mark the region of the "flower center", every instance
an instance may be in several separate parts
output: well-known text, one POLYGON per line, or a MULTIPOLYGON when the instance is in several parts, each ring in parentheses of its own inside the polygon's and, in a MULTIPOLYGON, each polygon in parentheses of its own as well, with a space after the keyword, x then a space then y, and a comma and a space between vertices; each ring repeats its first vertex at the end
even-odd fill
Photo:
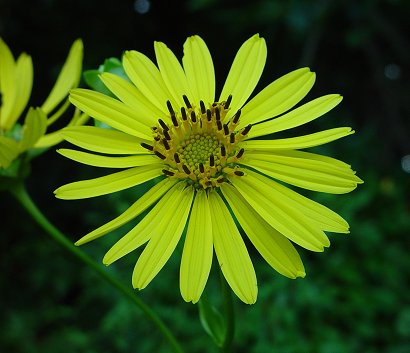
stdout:
POLYGON ((244 175, 237 163, 244 153, 244 149, 236 146, 249 132, 251 125, 236 131, 241 111, 239 110, 230 119, 226 119, 232 97, 228 97, 227 101, 221 102, 215 102, 207 108, 202 100, 198 107, 192 105, 187 98, 183 96, 186 105, 176 113, 168 100, 167 105, 170 115, 170 124, 165 123, 162 119, 158 119, 158 125, 152 128, 153 134, 153 144, 149 145, 144 143, 140 144, 145 148, 151 151, 162 160, 165 166, 163 172, 167 177, 182 179, 194 187, 206 189, 219 186, 227 180, 225 176, 230 175, 240 176, 244 175))

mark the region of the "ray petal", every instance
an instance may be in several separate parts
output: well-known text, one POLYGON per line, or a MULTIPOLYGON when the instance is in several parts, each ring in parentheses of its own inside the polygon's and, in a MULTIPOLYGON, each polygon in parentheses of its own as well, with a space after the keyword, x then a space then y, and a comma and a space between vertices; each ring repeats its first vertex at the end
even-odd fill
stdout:
POLYGON ((76 150, 68 149, 60 149, 56 151, 66 157, 73 160, 84 164, 98 167, 111 168, 127 168, 139 166, 143 166, 153 164, 158 164, 158 157, 152 154, 148 154, 122 157, 117 156, 113 157, 103 156, 76 150))
POLYGON ((0 136, 0 167, 3 168, 7 168, 14 159, 18 156, 19 152, 19 148, 18 143, 14 140, 10 138, 4 136, 0 136))
POLYGON ((184 45, 184 50, 183 65, 187 80, 196 104, 202 99, 206 105, 214 103, 215 97, 215 75, 213 61, 205 42, 199 36, 195 35, 195 36, 188 37, 184 45))
POLYGON ((224 196, 243 229, 255 247, 258 251, 268 263, 272 267, 281 274, 290 278, 305 277, 305 272, 304 267, 299 255, 294 247, 288 239, 269 225, 245 200, 239 192, 232 186, 226 183, 222 183, 221 190, 224 196))
MULTIPOLYGON (((180 107, 184 106, 183 94, 184 96, 185 94, 191 103, 193 101, 193 97, 190 91, 188 84, 187 79, 181 65, 178 60, 173 53, 164 43, 160 42, 154 42, 154 47, 157 61, 160 72, 165 84, 172 95, 174 99, 180 107)), ((198 104, 198 102, 194 102, 194 104, 198 104)))
POLYGON ((329 245, 329 240, 320 228, 315 224, 309 221, 309 219, 298 210, 291 207, 286 203, 286 199, 282 197, 264 183, 254 177, 252 171, 247 170, 245 176, 239 177, 230 177, 229 180, 247 201, 263 219, 279 232, 292 241, 309 250, 314 251, 323 251, 324 247, 329 245))
POLYGON ((231 109, 226 116, 227 119, 234 114, 244 104, 251 94, 259 81, 261 75, 266 61, 267 51, 265 40, 257 34, 252 37, 243 43, 236 55, 221 93, 219 101, 223 101, 227 99, 229 95, 232 95, 231 109))
POLYGON ((164 118, 168 116, 167 112, 159 109, 139 91, 140 90, 131 83, 120 76, 107 72, 101 74, 100 78, 110 91, 119 99, 128 106, 132 108, 137 116, 143 117, 153 126, 157 124, 158 118, 164 118))
POLYGON ((198 301, 203 291, 208 278, 211 267, 213 254, 212 226, 208 200, 205 190, 199 190, 196 195, 193 205, 190 217, 182 255, 180 271, 180 288, 182 296, 185 301, 195 303, 198 301))
POLYGON ((130 221, 136 217, 144 211, 154 203, 176 183, 176 180, 164 179, 155 185, 146 192, 135 202, 126 210, 117 217, 108 222, 84 236, 75 243, 75 245, 82 245, 98 238, 105 235, 110 232, 120 227, 130 221))
POLYGON ((174 198, 168 203, 168 207, 165 212, 158 216, 159 220, 155 227, 150 240, 136 263, 133 274, 132 283, 134 288, 142 289, 146 287, 166 263, 173 252, 180 238, 187 221, 188 216, 194 195, 194 191, 192 187, 188 187, 184 190, 180 190, 174 198))
MULTIPOLYGON (((175 183, 171 183, 167 185, 163 185, 160 189, 156 189, 154 194, 151 194, 148 198, 144 198, 142 203, 136 202, 131 208, 125 212, 125 218, 118 218, 112 221, 120 221, 121 225, 128 221, 130 217, 148 207, 159 198, 160 198, 158 202, 139 223, 117 242, 114 244, 104 257, 103 262, 105 265, 109 265, 137 248, 149 240, 154 231, 157 229, 162 219, 162 215, 169 211, 169 206, 175 198, 179 198, 182 189, 182 185, 175 185, 175 183)), ((104 226, 112 227, 115 225, 110 223, 104 226)))
POLYGON ((145 117, 137 115, 134 110, 118 100, 98 92, 85 89, 75 89, 70 92, 70 101, 82 111, 102 122, 114 128, 134 136, 145 139, 151 139, 151 124, 149 119, 145 117))
POLYGON ((68 56, 54 85, 49 95, 41 107, 44 112, 48 114, 67 97, 69 90, 77 86, 81 77, 83 53, 83 45, 82 41, 78 39, 73 44, 70 49, 68 56))
POLYGON ((55 190, 55 194, 57 198, 66 199, 80 199, 93 197, 108 194, 129 188, 138 185, 163 174, 163 164, 157 165, 149 165, 140 167, 136 167, 110 174, 102 177, 70 183, 62 186, 55 190))
POLYGON ((269 134, 293 128, 302 125, 318 118, 337 106, 342 100, 342 96, 335 94, 332 94, 323 96, 309 102, 277 118, 269 120, 253 126, 248 136, 250 138, 269 134))
POLYGON ((101 153, 114 154, 146 154, 151 153, 146 149, 140 146, 141 142, 147 140, 142 140, 134 136, 118 131, 90 126, 74 126, 63 129, 61 132, 63 138, 73 144, 88 150, 101 153))
POLYGON ((254 124, 281 114, 287 111, 305 97, 312 87, 315 81, 315 74, 308 68, 303 68, 293 71, 281 77, 273 82, 265 88, 247 103, 241 110, 242 112, 239 127, 245 126, 249 124, 254 124))
POLYGON ((269 176, 296 186, 312 190, 338 194, 350 192, 356 188, 358 183, 362 183, 362 180, 356 176, 354 171, 346 164, 335 159, 314 154, 302 151, 283 151, 274 153, 256 153, 249 152, 241 163, 249 166, 269 176))
POLYGON ((39 108, 30 108, 27 114, 23 127, 23 131, 22 138, 19 143, 19 147, 20 151, 25 151, 33 147, 40 137, 43 136, 46 131, 47 127, 47 118, 44 112, 39 108))
POLYGON ((209 193, 209 201, 212 223, 214 244, 215 250, 222 273, 235 294, 245 303, 252 304, 256 302, 258 289, 256 275, 252 263, 245 245, 232 217, 224 202, 221 198, 214 190, 209 193))
POLYGON ((172 104, 176 107, 177 103, 173 98, 166 86, 159 70, 151 60, 143 54, 136 51, 127 51, 123 58, 123 63, 124 69, 127 75, 135 85, 149 101, 151 101, 157 108, 165 113, 167 112, 166 107, 167 100, 170 100, 172 104))
POLYGON ((280 150, 301 149, 313 147, 325 144, 352 134, 356 132, 349 127, 338 127, 306 135, 296 137, 270 140, 248 140, 241 143, 241 146, 248 150, 256 150, 265 151, 280 150))

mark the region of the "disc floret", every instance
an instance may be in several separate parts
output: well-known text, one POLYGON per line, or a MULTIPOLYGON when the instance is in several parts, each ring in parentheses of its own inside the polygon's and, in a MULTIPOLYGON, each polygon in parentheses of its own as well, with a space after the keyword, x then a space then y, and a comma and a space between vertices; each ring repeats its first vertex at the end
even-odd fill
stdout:
POLYGON ((183 98, 186 105, 176 112, 168 100, 167 105, 170 115, 169 124, 159 118, 157 126, 152 127, 153 135, 153 145, 143 143, 142 146, 153 152, 156 156, 162 160, 165 166, 163 172, 166 176, 185 180, 191 185, 198 189, 205 189, 219 186, 227 180, 225 176, 230 175, 241 176, 245 174, 237 163, 244 153, 244 149, 239 148, 237 144, 250 132, 251 125, 236 131, 241 112, 239 109, 230 119, 226 118, 232 98, 231 94, 226 101, 212 103, 207 108, 204 102, 200 101, 198 106, 193 105, 184 94, 183 98))

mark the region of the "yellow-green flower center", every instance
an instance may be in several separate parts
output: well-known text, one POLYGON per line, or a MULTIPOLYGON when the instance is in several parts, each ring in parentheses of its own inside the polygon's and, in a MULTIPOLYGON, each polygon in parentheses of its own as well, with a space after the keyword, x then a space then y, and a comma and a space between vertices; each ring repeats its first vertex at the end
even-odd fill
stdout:
POLYGON ((227 175, 235 175, 240 176, 244 174, 237 163, 244 153, 244 149, 238 148, 237 144, 246 136, 250 129, 250 125, 240 130, 236 130, 240 115, 240 110, 228 120, 226 118, 231 100, 231 95, 226 102, 215 102, 208 107, 201 101, 198 107, 192 105, 185 96, 183 96, 186 106, 175 112, 170 102, 167 102, 171 123, 167 124, 160 118, 157 126, 153 127, 153 145, 143 143, 142 146, 153 152, 156 156, 162 160, 165 166, 163 171, 166 176, 185 180, 196 188, 205 188, 218 187, 225 181, 227 175))

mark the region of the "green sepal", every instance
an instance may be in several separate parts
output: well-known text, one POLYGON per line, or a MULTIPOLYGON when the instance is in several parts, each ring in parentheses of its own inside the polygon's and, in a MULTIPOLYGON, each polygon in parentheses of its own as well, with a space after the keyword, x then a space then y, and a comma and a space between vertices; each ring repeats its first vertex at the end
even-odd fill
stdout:
POLYGON ((198 302, 199 310, 199 315, 201 324, 204 329, 207 333, 213 340, 218 347, 222 347, 225 341, 226 331, 226 327, 225 322, 221 314, 216 307, 213 306, 206 298, 202 297, 198 302))

